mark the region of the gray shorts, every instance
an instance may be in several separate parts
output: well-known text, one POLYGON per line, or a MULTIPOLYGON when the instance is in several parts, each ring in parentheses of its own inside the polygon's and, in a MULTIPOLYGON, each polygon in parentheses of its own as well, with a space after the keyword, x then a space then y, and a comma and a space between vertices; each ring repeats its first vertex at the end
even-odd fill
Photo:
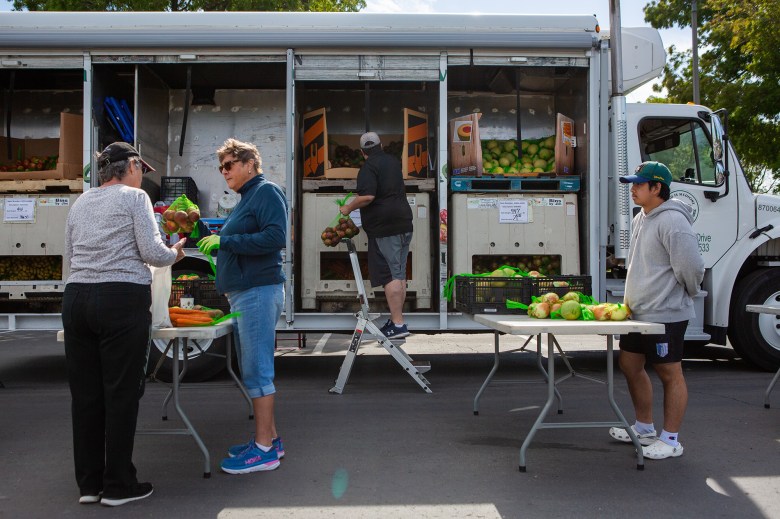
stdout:
POLYGON ((371 286, 375 288, 385 285, 393 280, 406 280, 407 262, 412 232, 379 238, 369 238, 368 245, 368 267, 371 286))

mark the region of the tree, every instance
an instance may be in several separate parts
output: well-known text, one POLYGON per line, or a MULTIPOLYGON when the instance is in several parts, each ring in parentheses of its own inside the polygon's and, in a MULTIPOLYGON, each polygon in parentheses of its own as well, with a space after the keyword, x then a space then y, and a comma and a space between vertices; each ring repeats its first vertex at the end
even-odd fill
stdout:
MULTIPOLYGON (((707 106, 727 108, 729 115, 729 135, 740 155, 740 160, 752 186, 760 190, 771 189, 776 192, 780 175, 780 55, 777 51, 780 46, 780 35, 774 26, 780 18, 780 3, 776 0, 699 0, 699 38, 701 47, 704 51, 699 62, 701 102, 707 106)), ((670 57, 660 87, 654 88, 659 93, 662 87, 668 91, 668 98, 652 97, 648 101, 685 102, 692 100, 691 52, 679 52, 672 45, 669 49, 670 57)), ((690 27, 690 0, 652 0, 644 9, 646 21, 656 28, 690 27)))
POLYGON ((13 5, 14 10, 43 11, 207 11, 301 11, 324 12, 356 12, 365 7, 365 0, 14 0, 13 5))

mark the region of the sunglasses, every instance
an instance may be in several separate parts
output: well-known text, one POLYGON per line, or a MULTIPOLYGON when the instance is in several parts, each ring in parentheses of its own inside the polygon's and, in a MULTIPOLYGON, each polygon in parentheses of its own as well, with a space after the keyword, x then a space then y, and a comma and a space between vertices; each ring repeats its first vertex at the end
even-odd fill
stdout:
POLYGON ((229 172, 232 168, 233 164, 234 164, 238 162, 242 162, 241 159, 236 159, 225 162, 218 167, 220 173, 224 173, 222 172, 227 171, 229 172))

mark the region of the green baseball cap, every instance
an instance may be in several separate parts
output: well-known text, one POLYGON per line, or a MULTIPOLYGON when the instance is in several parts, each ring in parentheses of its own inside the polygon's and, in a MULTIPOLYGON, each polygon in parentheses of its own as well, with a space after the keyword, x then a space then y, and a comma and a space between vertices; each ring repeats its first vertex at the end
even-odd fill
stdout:
POLYGON ((650 181, 656 181, 661 182, 670 187, 672 180, 672 175, 667 166, 662 163, 655 161, 646 161, 639 165, 635 170, 634 175, 627 175, 619 178, 620 183, 644 183, 650 181))

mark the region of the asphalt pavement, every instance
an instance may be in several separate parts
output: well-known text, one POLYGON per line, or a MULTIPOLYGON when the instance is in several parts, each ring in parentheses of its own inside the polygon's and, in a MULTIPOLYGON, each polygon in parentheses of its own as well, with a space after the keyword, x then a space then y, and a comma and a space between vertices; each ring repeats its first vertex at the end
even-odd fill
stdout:
MULTIPOLYGON (((390 517, 451 518, 568 518, 572 517, 757 518, 780 517, 780 388, 773 394, 771 410, 763 407, 763 393, 773 374, 750 369, 730 348, 706 346, 683 364, 689 388, 689 406, 680 439, 686 450, 681 458, 645 462, 646 469, 638 472, 633 446, 613 441, 604 429, 540 429, 527 452, 527 473, 518 472, 518 452, 546 397, 546 387, 536 366, 535 353, 505 353, 495 381, 482 396, 478 417, 472 411, 474 396, 493 365, 493 338, 490 334, 413 336, 404 347, 414 359, 430 361, 432 368, 426 375, 434 393, 426 394, 378 344, 363 345, 343 394, 330 394, 348 343, 348 335, 311 335, 304 350, 283 346, 277 353, 277 424, 287 452, 278 470, 237 476, 220 473, 219 462, 229 445, 247 440, 253 428, 245 402, 226 374, 204 383, 185 385, 180 401, 210 451, 212 477, 203 479, 203 457, 191 437, 137 435, 134 459, 142 481, 151 481, 156 487, 152 497, 114 509, 93 505, 79 505, 72 465, 70 402, 62 344, 56 342, 55 332, 0 332, 0 471, 0 518, 98 517, 279 518, 361 518, 390 517)), ((614 420, 603 385, 576 376, 560 383, 564 413, 548 415, 548 421, 614 420)), ((604 339, 573 337, 562 343, 577 373, 605 378, 604 339)), ((169 421, 161 422, 161 406, 168 386, 149 382, 141 404, 139 430, 182 427, 171 405, 169 421)), ((634 418, 624 379, 616 372, 615 400, 631 422, 634 418)), ((661 384, 654 375, 656 426, 661 428, 661 384)), ((519 338, 504 338, 502 351, 520 346, 519 338)))

